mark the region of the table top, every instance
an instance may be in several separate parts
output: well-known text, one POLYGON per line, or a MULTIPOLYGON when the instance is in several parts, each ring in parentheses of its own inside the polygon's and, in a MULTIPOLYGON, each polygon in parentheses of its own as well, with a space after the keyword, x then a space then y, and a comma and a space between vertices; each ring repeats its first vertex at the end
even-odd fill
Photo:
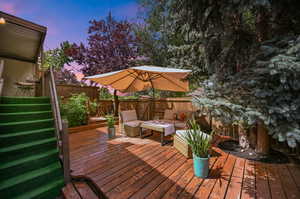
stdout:
POLYGON ((157 120, 153 120, 149 121, 146 121, 141 124, 140 127, 153 130, 161 132, 164 132, 166 128, 170 128, 168 127, 173 126, 175 125, 172 123, 168 123, 163 121, 157 120))

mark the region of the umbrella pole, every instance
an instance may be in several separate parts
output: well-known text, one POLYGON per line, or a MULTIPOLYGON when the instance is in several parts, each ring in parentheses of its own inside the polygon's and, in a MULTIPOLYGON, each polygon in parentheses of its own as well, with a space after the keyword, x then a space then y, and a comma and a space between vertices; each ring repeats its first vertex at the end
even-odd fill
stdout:
POLYGON ((152 88, 152 114, 151 119, 154 119, 155 115, 155 91, 153 87, 152 88))
POLYGON ((116 116, 117 118, 118 114, 119 104, 119 100, 117 95, 117 91, 115 88, 114 93, 114 116, 116 116))

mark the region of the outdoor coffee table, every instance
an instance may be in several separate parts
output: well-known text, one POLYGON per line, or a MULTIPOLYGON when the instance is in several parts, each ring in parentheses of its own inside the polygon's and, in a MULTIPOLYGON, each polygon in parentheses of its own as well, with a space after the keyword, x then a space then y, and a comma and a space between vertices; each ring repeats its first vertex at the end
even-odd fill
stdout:
POLYGON ((162 146, 168 143, 168 142, 164 140, 164 137, 175 133, 175 128, 174 123, 170 123, 162 121, 156 120, 151 120, 153 121, 149 121, 143 122, 140 126, 140 136, 142 139, 149 136, 147 136, 143 137, 143 129, 148 129, 153 131, 160 132, 161 136, 161 144, 162 146))

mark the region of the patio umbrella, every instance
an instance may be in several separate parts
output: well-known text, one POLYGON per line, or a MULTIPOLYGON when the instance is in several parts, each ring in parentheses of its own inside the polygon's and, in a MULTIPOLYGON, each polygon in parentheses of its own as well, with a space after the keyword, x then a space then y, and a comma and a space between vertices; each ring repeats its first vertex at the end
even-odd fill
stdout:
POLYGON ((185 79, 191 71, 187 70, 171 68, 166 68, 154 66, 139 66, 137 67, 133 67, 126 69, 118 71, 86 77, 85 78, 105 86, 110 86, 115 89, 122 92, 132 92, 141 91, 149 89, 155 89, 169 91, 174 91, 185 92, 189 91, 189 83, 185 79))
MULTIPOLYGON (((154 94, 154 89, 169 91, 185 92, 189 91, 189 83, 185 79, 191 71, 187 70, 171 68, 166 68, 154 66, 140 66, 134 67, 118 71, 86 77, 85 78, 93 81, 105 86, 109 86, 119 91, 124 92, 132 92, 141 91, 149 89, 153 89, 153 97, 152 110, 155 111, 154 94)), ((115 107, 118 107, 118 103, 115 99, 115 107)), ((117 108, 115 108, 115 115, 119 114, 118 113, 117 108)), ((152 112, 150 117, 153 118, 154 111, 152 112)))

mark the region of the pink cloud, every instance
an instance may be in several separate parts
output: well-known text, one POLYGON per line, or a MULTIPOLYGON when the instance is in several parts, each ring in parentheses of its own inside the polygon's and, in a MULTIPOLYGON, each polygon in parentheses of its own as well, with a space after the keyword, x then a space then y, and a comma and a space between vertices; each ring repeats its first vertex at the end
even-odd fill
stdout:
POLYGON ((15 4, 14 3, 6 2, 0 2, 0 10, 6 12, 10 14, 14 14, 13 15, 17 14, 17 9, 15 4))

